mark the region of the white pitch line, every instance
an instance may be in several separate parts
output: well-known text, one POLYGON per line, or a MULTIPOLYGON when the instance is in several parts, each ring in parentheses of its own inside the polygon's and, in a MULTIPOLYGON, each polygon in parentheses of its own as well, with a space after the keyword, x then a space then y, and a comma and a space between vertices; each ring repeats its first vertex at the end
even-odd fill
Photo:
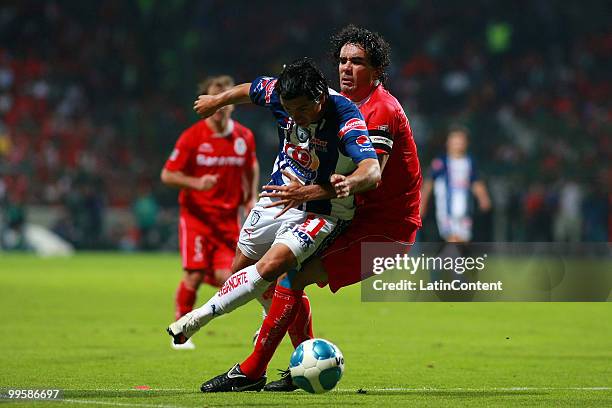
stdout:
MULTIPOLYGON (((486 391, 549 391, 562 390, 585 391, 612 391, 612 387, 541 387, 515 386, 513 387, 466 388, 461 387, 449 388, 435 388, 425 387, 419 388, 397 387, 364 387, 364 391, 395 391, 418 392, 467 391, 471 392, 486 391)), ((120 388, 115 389, 107 388, 98 388, 94 389, 65 389, 64 392, 84 391, 85 392, 133 392, 137 393, 158 392, 174 392, 178 391, 193 392, 200 391, 195 388, 152 388, 148 389, 120 388)), ((348 392, 353 391, 357 392, 357 388, 336 388, 335 391, 348 392)))
MULTIPOLYGON (((501 392, 534 391, 612 391, 612 387, 504 387, 482 388, 415 388, 392 387, 388 388, 368 388, 363 391, 382 392, 475 392, 501 392)), ((130 403, 101 401, 82 399, 64 399, 57 402, 81 404, 99 405, 125 407, 158 408, 191 408, 186 406, 160 404, 130 403)), ((64 390, 67 391, 99 391, 122 392, 130 391, 135 392, 178 391, 194 391, 190 389, 168 388, 166 389, 151 389, 147 390, 129 389, 100 389, 78 390, 64 390)), ((340 393, 357 393, 356 389, 340 388, 333 391, 340 393)))
MULTIPOLYGON (((570 391, 612 391, 612 387, 540 387, 516 386, 514 387, 467 388, 460 387, 450 388, 438 388, 424 387, 420 388, 398 387, 366 387, 362 390, 369 391, 382 391, 427 392, 460 392, 458 391, 471 392, 504 391, 559 391, 563 390, 570 391)), ((141 393, 164 392, 175 392, 179 391, 190 392, 194 392, 199 391, 195 388, 152 388, 148 389, 120 388, 115 389, 107 388, 98 388, 94 389, 67 389, 63 391, 72 392, 78 391, 89 392, 128 392, 141 393)), ((337 388, 333 391, 340 392, 357 392, 357 388, 337 388)))
POLYGON ((174 405, 158 404, 131 403, 112 402, 91 400, 71 399, 62 399, 64 400, 59 400, 60 402, 69 403, 87 404, 98 405, 121 406, 137 407, 156 408, 188 408, 190 407, 174 405))
POLYGON ((78 391, 91 392, 96 392, 106 391, 119 392, 132 391, 136 392, 159 391, 164 391, 162 392, 171 391, 195 391, 198 389, 194 388, 151 388, 147 389, 129 388, 72 388, 74 389, 67 388, 63 388, 62 391, 67 391, 74 392, 78 391))
MULTIPOLYGON (((575 391, 611 391, 612 387, 503 387, 481 388, 430 388, 426 387, 422 388, 406 388, 402 387, 380 388, 373 387, 371 388, 364 388, 364 391, 393 391, 416 392, 478 392, 503 391, 560 391, 564 390, 575 391)), ((338 388, 336 391, 344 392, 357 391, 356 389, 338 388)))

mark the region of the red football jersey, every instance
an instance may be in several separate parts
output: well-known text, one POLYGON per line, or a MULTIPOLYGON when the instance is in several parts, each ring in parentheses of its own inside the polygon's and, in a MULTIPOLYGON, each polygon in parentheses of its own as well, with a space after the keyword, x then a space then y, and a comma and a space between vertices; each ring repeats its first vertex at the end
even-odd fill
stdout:
POLYGON ((198 177, 208 174, 215 174, 219 177, 212 189, 205 191, 199 191, 191 189, 181 189, 179 197, 179 204, 184 208, 195 214, 201 211, 236 211, 243 201, 243 190, 242 179, 245 172, 250 171, 256 160, 254 137, 252 131, 235 121, 230 121, 225 134, 216 134, 208 125, 205 120, 201 120, 183 132, 177 142, 171 155, 165 164, 165 168, 170 171, 180 171, 189 176, 198 177))
POLYGON ((402 221, 421 226, 421 220, 419 212, 420 194, 422 176, 416 148, 409 122, 399 102, 380 83, 365 100, 357 104, 367 124, 369 135, 378 154, 389 154, 388 160, 383 171, 381 183, 376 189, 357 195, 357 212, 355 217, 369 217, 373 222, 395 224, 402 221))

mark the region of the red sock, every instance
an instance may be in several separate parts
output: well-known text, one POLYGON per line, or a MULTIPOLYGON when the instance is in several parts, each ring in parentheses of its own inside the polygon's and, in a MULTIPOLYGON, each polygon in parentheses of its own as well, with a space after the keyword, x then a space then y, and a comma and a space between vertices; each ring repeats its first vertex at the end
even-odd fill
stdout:
POLYGON ((193 289, 188 287, 182 279, 175 294, 175 320, 179 320, 178 319, 192 310, 196 300, 196 296, 197 292, 193 289))
POLYGON ((266 370, 268 364, 281 341, 285 335, 289 326, 295 319, 296 315, 301 307, 301 299, 304 291, 297 291, 277 286, 269 312, 262 324, 258 338, 253 352, 245 361, 240 364, 241 371, 250 379, 257 379, 261 377, 266 370))
POLYGON ((304 293, 301 299, 301 306, 293 322, 288 329, 288 333, 294 348, 295 348, 304 341, 310 339, 314 338, 312 322, 312 315, 308 296, 304 293))

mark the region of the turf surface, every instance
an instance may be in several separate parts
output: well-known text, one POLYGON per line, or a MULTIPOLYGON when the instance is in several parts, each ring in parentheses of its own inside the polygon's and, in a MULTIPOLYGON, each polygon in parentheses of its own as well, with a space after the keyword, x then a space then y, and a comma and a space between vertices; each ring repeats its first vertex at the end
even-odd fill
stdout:
MULTIPOLYGON (((260 323, 261 313, 256 302, 213 322, 194 338, 197 348, 193 351, 171 351, 164 329, 172 317, 173 295, 179 276, 179 257, 171 255, 82 254, 68 259, 41 259, 28 255, 0 255, 0 388, 59 388, 65 390, 62 406, 179 407, 228 406, 318 406, 322 405, 395 406, 612 406, 612 303, 361 303, 359 285, 334 294, 314 287, 308 291, 312 301, 316 335, 331 340, 341 348, 346 360, 346 373, 337 389, 325 395, 311 395, 301 391, 288 394, 252 393, 205 395, 198 393, 200 382, 224 371, 251 352, 251 336, 260 323)), ((286 368, 292 348, 286 339, 269 367, 270 378, 276 379, 274 368, 286 368)), ((9 405, 17 407, 52 403, 29 401, 9 405)), ((204 287, 198 300, 206 300, 214 291, 204 287)))

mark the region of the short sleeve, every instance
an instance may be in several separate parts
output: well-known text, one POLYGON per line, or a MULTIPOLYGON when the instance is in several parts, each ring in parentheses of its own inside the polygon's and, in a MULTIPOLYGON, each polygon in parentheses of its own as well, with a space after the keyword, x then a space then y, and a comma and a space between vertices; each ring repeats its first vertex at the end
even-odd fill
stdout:
POLYGON ((383 103, 378 105, 375 109, 369 116, 367 122, 367 126, 369 135, 377 154, 390 154, 393 147, 394 139, 394 135, 397 130, 397 112, 392 106, 383 103))
POLYGON ((192 154, 193 148, 190 143, 191 139, 191 135, 193 131, 193 128, 190 128, 181 134, 181 135, 177 141, 171 154, 165 163, 164 168, 170 171, 180 171, 184 169, 189 158, 192 154))
POLYGON ((437 157, 432 160, 428 173, 428 178, 431 179, 435 179, 439 177, 444 175, 445 171, 445 165, 444 161, 442 157, 437 157))
POLYGON ((367 127, 362 115, 355 105, 348 101, 345 103, 339 104, 338 108, 339 122, 339 128, 338 135, 343 152, 353 160, 356 164, 367 158, 371 158, 378 159, 375 150, 369 138, 367 127))
POLYGON ((262 76, 255 79, 251 84, 249 95, 253 103, 261 106, 270 107, 275 104, 280 104, 280 99, 278 95, 275 91, 275 86, 278 78, 272 77, 262 76))

